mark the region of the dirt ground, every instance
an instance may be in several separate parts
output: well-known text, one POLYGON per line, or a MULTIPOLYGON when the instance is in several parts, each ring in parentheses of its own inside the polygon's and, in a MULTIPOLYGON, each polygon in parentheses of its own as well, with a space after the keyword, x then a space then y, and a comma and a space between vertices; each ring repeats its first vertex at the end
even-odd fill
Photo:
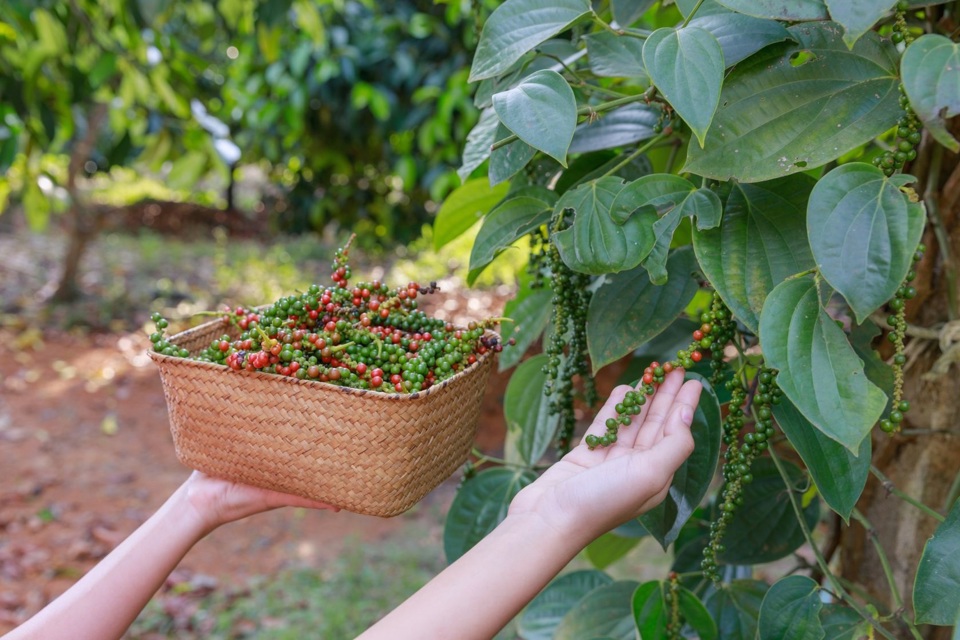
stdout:
MULTIPOLYGON (((0 635, 10 630, 59 594, 140 525, 190 473, 175 457, 159 375, 145 353, 149 343, 144 335, 43 335, 22 330, 0 329, 0 635)), ((338 553, 345 539, 380 540, 399 532, 414 519, 439 521, 452 497, 459 473, 405 515, 389 519, 346 513, 315 512, 289 509, 261 515, 221 528, 195 547, 182 562, 178 576, 211 577, 220 584, 240 584, 244 579, 298 566, 318 566, 338 553)), ((478 446, 487 453, 497 453, 503 441, 502 397, 507 375, 493 377, 485 400, 478 446)))

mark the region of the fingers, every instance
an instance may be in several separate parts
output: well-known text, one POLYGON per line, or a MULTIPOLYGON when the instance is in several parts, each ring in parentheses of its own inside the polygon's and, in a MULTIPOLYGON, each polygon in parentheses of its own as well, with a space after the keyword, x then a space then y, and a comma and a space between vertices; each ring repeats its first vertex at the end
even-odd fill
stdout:
POLYGON ((664 381, 654 395, 652 401, 646 406, 640 416, 640 429, 634 433, 634 438, 623 443, 634 448, 648 449, 652 447, 662 438, 663 428, 670 410, 682 386, 684 374, 683 370, 679 369, 667 374, 664 381))
POLYGON ((651 449, 652 457, 662 465, 662 470, 671 476, 694 450, 694 443, 690 428, 692 424, 695 410, 702 390, 702 386, 699 381, 691 380, 683 384, 677 393, 663 423, 662 436, 651 449))
MULTIPOLYGON (((672 407, 678 401, 695 409, 698 401, 701 387, 698 383, 692 381, 685 385, 683 381, 683 370, 676 370, 667 375, 650 402, 644 405, 640 414, 634 417, 630 424, 620 426, 617 433, 618 438, 615 446, 603 448, 603 452, 598 456, 596 451, 591 452, 593 461, 605 458, 608 451, 612 451, 615 457, 629 453, 633 448, 650 449, 663 437, 665 425, 672 407)), ((602 437, 607 431, 606 420, 617 417, 616 404, 622 401, 625 394, 634 388, 624 385, 615 388, 592 422, 580 444, 572 453, 578 460, 581 455, 580 449, 589 450, 585 442, 587 434, 602 437)))
POLYGON ((336 512, 340 511, 340 508, 326 503, 290 494, 269 490, 262 490, 264 493, 264 499, 270 508, 287 507, 295 507, 326 510, 330 510, 336 512))

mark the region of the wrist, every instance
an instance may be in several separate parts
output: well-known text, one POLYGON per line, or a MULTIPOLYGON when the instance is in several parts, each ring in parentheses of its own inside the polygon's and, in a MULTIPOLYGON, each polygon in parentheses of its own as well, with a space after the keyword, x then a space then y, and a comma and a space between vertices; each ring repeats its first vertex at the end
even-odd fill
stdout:
POLYGON ((216 510, 209 508, 207 504, 208 500, 207 492, 204 487, 198 486, 195 480, 196 475, 192 475, 170 498, 169 503, 175 512, 179 522, 184 528, 187 534, 193 537, 198 541, 223 524, 216 518, 216 510))
POLYGON ((502 523, 497 527, 496 531, 503 530, 530 540, 536 541, 537 547, 558 555, 571 559, 596 537, 572 519, 555 518, 537 511, 525 511, 517 513, 509 513, 502 523))

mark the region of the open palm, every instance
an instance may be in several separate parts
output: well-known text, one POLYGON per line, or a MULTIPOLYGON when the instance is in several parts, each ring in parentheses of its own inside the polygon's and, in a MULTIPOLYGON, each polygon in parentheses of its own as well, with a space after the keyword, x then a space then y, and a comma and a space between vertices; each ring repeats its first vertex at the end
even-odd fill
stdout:
MULTIPOLYGON (((620 429, 617 442, 610 446, 590 450, 583 441, 533 483, 521 491, 511 503, 510 514, 534 513, 563 531, 576 531, 586 544, 601 534, 650 509, 664 499, 675 471, 693 451, 694 444, 689 427, 703 387, 696 381, 683 382, 683 371, 676 370, 668 374, 651 402, 647 403, 630 424, 620 429)), ((615 406, 632 387, 619 385, 613 392, 588 429, 587 434, 604 435, 606 419, 616 415, 615 406)))

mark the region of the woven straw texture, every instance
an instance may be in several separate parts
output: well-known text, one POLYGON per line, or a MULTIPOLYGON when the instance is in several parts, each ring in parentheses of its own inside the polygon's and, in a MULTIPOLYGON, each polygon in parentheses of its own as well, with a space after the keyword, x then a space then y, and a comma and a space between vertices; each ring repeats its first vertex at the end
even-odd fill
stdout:
MULTIPOLYGON (((417 394, 394 394, 354 389, 271 374, 231 371, 221 365, 148 352, 159 368, 169 412, 176 453, 182 464, 214 476, 322 501, 356 513, 390 517, 406 511, 447 478, 465 461, 475 438, 481 403, 495 357, 492 351, 479 358, 477 363, 451 378, 417 394)), ((236 337, 219 319, 173 336, 169 341, 195 354, 225 333, 236 337)))

